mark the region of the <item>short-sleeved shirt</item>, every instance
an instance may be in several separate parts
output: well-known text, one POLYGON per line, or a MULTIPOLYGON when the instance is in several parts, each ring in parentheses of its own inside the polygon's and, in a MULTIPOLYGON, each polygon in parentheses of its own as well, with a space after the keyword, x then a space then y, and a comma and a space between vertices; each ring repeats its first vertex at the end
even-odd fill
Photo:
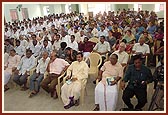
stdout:
MULTIPOLYGON (((140 70, 136 70, 135 65, 133 64, 131 65, 129 65, 127 70, 124 76, 123 81, 128 82, 129 80, 128 87, 132 89, 134 88, 134 84, 137 80, 139 84, 140 83, 143 81, 147 81, 149 83, 153 81, 153 79, 152 74, 150 69, 143 65, 142 65, 140 70)), ((142 88, 146 88, 146 85, 142 86, 144 87, 140 87, 142 88)))
POLYGON ((66 66, 69 66, 69 63, 63 59, 57 58, 53 61, 55 62, 50 63, 50 72, 48 73, 54 73, 59 75, 66 66))
MULTIPOLYGON (((104 41, 103 45, 101 42, 97 43, 93 50, 95 50, 102 53, 105 52, 110 51, 110 46, 108 42, 106 41, 104 41)), ((103 56, 104 56, 104 55, 103 54, 103 56)))
POLYGON ((127 64, 128 63, 129 55, 124 51, 120 53, 119 54, 119 50, 115 51, 114 50, 113 54, 117 54, 118 56, 118 61, 121 65, 123 63, 127 64))
POLYGON ((106 83, 104 82, 106 82, 106 77, 111 77, 111 76, 115 77, 120 76, 118 77, 123 77, 123 69, 120 63, 117 62, 115 65, 112 65, 110 61, 106 61, 108 62, 105 62, 103 66, 101 68, 102 72, 103 70, 102 78, 102 82, 106 83))
POLYGON ((149 45, 145 44, 145 43, 142 45, 139 44, 141 43, 137 43, 133 46, 132 51, 139 52, 143 53, 141 54, 150 53, 149 45))

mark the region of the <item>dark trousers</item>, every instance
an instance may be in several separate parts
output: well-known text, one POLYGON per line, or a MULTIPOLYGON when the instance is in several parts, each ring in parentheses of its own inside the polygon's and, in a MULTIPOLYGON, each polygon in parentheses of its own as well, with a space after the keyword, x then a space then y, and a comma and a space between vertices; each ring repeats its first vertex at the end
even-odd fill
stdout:
POLYGON ((26 86, 27 80, 28 75, 24 74, 25 75, 21 75, 15 74, 13 78, 13 81, 19 85, 22 86, 24 83, 24 86, 26 86))
POLYGON ((53 74, 49 74, 47 78, 46 78, 41 82, 41 86, 46 92, 50 93, 51 91, 51 93, 55 91, 55 88, 58 83, 58 78, 60 75, 52 73, 53 74))
POLYGON ((144 107, 147 102, 147 93, 146 88, 137 88, 131 89, 127 87, 126 88, 125 90, 124 90, 122 98, 124 102, 128 107, 129 108, 133 109, 134 107, 131 102, 130 98, 131 98, 135 95, 138 100, 138 103, 135 107, 135 109, 140 109, 144 107))
POLYGON ((100 66, 99 67, 99 71, 105 62, 106 57, 102 56, 102 62, 100 66))

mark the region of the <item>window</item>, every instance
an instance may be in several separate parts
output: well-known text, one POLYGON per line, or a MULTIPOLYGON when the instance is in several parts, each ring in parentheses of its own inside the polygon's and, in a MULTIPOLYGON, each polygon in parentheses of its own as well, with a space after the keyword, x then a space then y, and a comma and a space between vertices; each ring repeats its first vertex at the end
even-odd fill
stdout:
POLYGON ((50 13, 49 6, 44 6, 43 8, 43 12, 45 16, 48 16, 50 13))
POLYGON ((17 9, 10 9, 10 14, 12 22, 13 21, 18 20, 18 14, 17 9))
POLYGON ((160 4, 160 11, 163 11, 164 9, 164 4, 160 4))
POLYGON ((67 13, 71 13, 72 10, 71 5, 72 4, 66 4, 65 7, 65 12, 67 13))
POLYGON ((155 12, 164 11, 164 4, 155 4, 155 12))
POLYGON ((22 15, 23 19, 28 19, 29 18, 28 13, 28 9, 26 8, 22 8, 21 11, 22 11, 22 15))

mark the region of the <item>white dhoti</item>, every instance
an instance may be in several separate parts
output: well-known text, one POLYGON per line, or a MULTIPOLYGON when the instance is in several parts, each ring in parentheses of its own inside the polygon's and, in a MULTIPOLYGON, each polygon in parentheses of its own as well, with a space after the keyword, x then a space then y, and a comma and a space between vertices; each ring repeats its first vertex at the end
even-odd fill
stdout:
POLYGON ((105 85, 101 82, 103 81, 99 82, 95 89, 95 104, 99 104, 100 110, 101 111, 114 111, 116 108, 116 106, 118 98, 118 88, 116 84, 112 86, 108 86, 106 83, 105 85))
POLYGON ((61 88, 61 97, 63 101, 64 105, 68 105, 70 102, 69 96, 70 97, 74 97, 74 101, 75 100, 79 99, 80 95, 81 87, 81 82, 79 81, 74 81, 76 82, 72 82, 72 83, 68 85, 66 82, 61 88))
POLYGON ((11 75, 12 74, 8 71, 4 71, 4 85, 5 85, 9 82, 11 75))

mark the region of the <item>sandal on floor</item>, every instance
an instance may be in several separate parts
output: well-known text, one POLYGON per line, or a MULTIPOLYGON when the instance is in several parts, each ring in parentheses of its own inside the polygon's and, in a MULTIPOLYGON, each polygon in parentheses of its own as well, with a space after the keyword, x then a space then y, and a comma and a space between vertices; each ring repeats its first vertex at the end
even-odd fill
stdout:
POLYGON ((38 93, 32 92, 31 93, 29 96, 29 98, 30 98, 36 95, 38 93))
POLYGON ((4 93, 5 92, 11 88, 7 87, 4 89, 4 93))
POLYGON ((21 90, 21 91, 25 91, 30 88, 25 87, 22 87, 21 90))

